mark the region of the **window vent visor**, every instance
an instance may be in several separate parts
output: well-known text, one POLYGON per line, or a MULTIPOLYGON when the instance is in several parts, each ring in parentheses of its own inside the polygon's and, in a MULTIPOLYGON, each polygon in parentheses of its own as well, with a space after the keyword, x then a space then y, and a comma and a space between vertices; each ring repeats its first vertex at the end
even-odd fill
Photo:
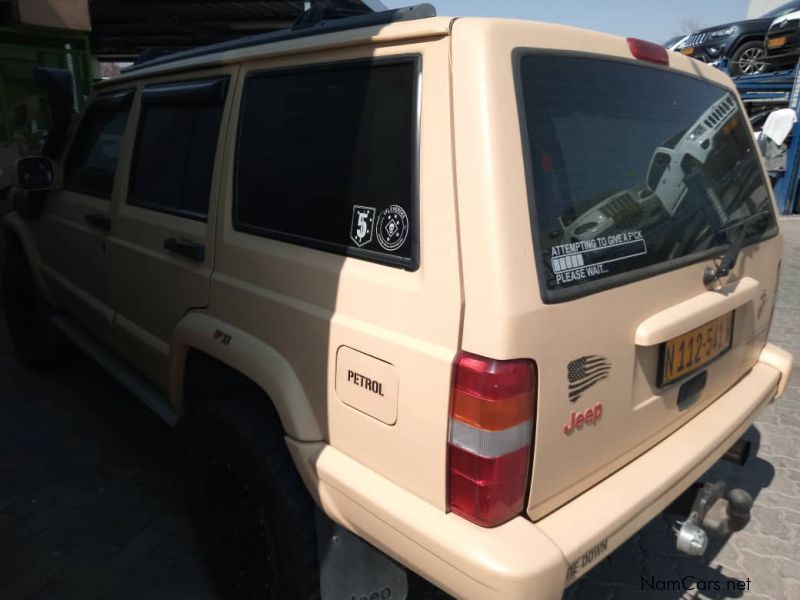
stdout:
POLYGON ((454 364, 453 393, 448 443, 448 476, 449 508, 455 513, 479 525, 489 527, 498 525, 518 515, 523 509, 526 495, 534 427, 536 378, 536 364, 529 360, 498 361, 460 352, 454 364))
POLYGON ((163 84, 149 85, 142 91, 142 102, 148 104, 152 103, 203 102, 222 103, 225 98, 229 77, 223 77, 209 80, 183 81, 163 84))

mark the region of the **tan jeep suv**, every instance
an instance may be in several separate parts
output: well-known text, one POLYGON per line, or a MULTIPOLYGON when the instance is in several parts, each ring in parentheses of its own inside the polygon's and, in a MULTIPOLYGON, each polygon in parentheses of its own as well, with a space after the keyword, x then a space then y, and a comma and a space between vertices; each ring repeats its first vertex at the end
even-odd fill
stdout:
MULTIPOLYGON (((650 43, 549 24, 508 20, 437 17, 427 5, 319 23, 152 60, 100 85, 57 158, 33 157, 18 162, 17 211, 2 221, 10 244, 4 290, 10 330, 21 360, 34 368, 53 362, 65 337, 91 355, 180 433, 187 446, 191 510, 213 575, 225 597, 399 597, 388 584, 357 592, 326 581, 326 566, 340 550, 317 551, 321 521, 328 518, 368 549, 347 555, 345 572, 370 578, 366 560, 392 559, 460 598, 553 598, 674 501, 731 448, 743 459, 740 439, 763 407, 783 393, 792 357, 768 342, 782 247, 772 194, 742 105, 727 75, 650 43)), ((751 501, 746 493, 708 483, 685 514, 676 542, 685 553, 701 554, 708 533, 729 534, 746 524, 751 501)))

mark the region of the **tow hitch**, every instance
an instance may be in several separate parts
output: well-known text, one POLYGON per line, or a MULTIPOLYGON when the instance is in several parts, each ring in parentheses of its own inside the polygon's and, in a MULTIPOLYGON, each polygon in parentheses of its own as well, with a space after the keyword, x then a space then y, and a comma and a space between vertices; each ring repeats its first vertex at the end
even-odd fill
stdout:
MULTIPOLYGON (((725 495, 725 483, 721 481, 703 483, 697 492, 688 517, 683 521, 678 521, 674 529, 677 536, 676 545, 678 550, 692 556, 701 556, 705 553, 708 543, 708 535, 725 536, 743 529, 750 519, 750 514, 754 499, 747 491, 740 489, 732 489, 725 495)), ((689 491, 695 491, 696 486, 689 491)))

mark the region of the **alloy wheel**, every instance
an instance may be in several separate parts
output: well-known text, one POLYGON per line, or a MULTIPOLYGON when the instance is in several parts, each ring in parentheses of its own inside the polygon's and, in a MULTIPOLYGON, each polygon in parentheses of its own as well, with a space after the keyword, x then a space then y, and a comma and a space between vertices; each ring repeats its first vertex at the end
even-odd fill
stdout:
POLYGON ((755 74, 762 73, 768 65, 760 59, 765 55, 764 49, 756 47, 748 49, 743 53, 739 59, 739 69, 744 74, 755 74))

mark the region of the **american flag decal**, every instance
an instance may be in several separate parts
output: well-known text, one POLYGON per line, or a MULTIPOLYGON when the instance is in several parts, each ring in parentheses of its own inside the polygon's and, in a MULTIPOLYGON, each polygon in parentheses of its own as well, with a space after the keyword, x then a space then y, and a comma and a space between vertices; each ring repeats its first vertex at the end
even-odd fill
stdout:
POLYGON ((569 400, 573 402, 577 401, 583 392, 593 385, 607 378, 611 368, 610 362, 604 357, 596 355, 584 356, 569 362, 567 367, 569 386, 569 400))

